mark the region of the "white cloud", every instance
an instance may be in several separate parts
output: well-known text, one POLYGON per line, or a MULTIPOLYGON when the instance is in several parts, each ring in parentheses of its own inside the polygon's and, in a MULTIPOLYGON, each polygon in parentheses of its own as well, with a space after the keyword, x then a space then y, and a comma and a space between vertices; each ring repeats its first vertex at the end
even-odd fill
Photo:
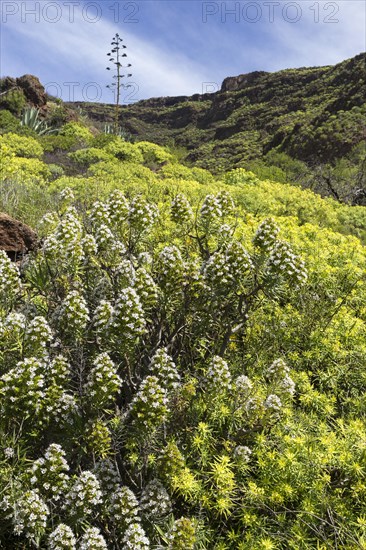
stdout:
MULTIPOLYGON (((112 101, 112 96, 105 88, 110 76, 105 69, 107 65, 106 54, 110 47, 111 40, 115 33, 121 31, 118 25, 103 18, 94 24, 84 20, 81 11, 75 8, 75 23, 69 23, 68 10, 62 11, 62 19, 53 24, 46 21, 41 17, 39 22, 35 22, 33 17, 28 17, 26 23, 19 23, 19 18, 9 16, 5 26, 8 33, 8 40, 4 40, 6 46, 11 34, 17 33, 17 38, 23 45, 30 44, 34 53, 39 52, 40 56, 37 62, 40 69, 35 74, 45 73, 45 66, 52 75, 52 81, 59 83, 64 92, 68 94, 68 86, 64 82, 83 80, 80 87, 75 87, 75 92, 90 81, 96 82, 103 90, 103 101, 112 101)), ((128 48, 128 61, 132 62, 133 81, 138 84, 139 88, 135 95, 137 99, 155 96, 188 95, 201 92, 203 82, 207 81, 208 77, 204 68, 183 54, 172 54, 139 37, 130 31, 123 30, 123 36, 128 48)), ((15 50, 9 47, 3 58, 2 74, 18 74, 30 71, 27 67, 24 71, 13 72, 23 66, 21 59, 17 59, 15 50)))
MULTIPOLYGON (((45 84, 50 79, 60 82, 81 81, 78 98, 89 99, 80 95, 82 86, 91 81, 97 82, 103 91, 102 101, 112 102, 112 95, 105 89, 109 76, 106 70, 106 56, 112 36, 117 32, 122 33, 128 48, 129 60, 132 64, 133 81, 141 86, 134 99, 156 96, 188 95, 201 92, 203 83, 215 81, 218 87, 225 77, 255 70, 271 71, 294 67, 334 64, 363 51, 365 47, 365 4, 357 0, 339 0, 333 1, 296 0, 301 9, 299 22, 291 23, 283 19, 283 6, 292 2, 282 2, 276 8, 274 22, 269 23, 268 10, 263 10, 263 18, 257 23, 251 24, 242 20, 236 25, 231 17, 223 24, 219 13, 204 25, 196 2, 190 0, 189 4, 197 9, 182 8, 182 2, 140 2, 141 24, 117 25, 105 18, 94 24, 83 20, 79 9, 75 10, 75 23, 69 23, 66 8, 61 20, 54 24, 41 20, 38 24, 30 16, 24 25, 17 17, 9 17, 7 23, 3 25, 2 74, 16 75, 32 72, 40 77, 45 84), (315 21, 317 6, 319 10, 319 23, 315 21), (337 19, 338 23, 324 21, 337 19), (338 13, 331 13, 338 7, 338 13)), ((100 2, 106 16, 108 2, 100 2)), ((68 88, 63 85, 63 94, 68 94, 68 88)), ((65 0, 58 0, 61 6, 65 0)))

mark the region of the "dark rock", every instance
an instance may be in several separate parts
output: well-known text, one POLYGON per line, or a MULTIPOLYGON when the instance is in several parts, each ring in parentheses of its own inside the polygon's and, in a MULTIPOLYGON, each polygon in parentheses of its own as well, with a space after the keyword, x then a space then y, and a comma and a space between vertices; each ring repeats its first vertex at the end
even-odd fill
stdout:
POLYGON ((16 83, 23 91, 28 103, 29 103, 36 107, 40 108, 46 105, 47 100, 46 96, 45 89, 37 77, 28 74, 20 77, 16 79, 16 83))
POLYGON ((11 259, 15 260, 30 251, 34 250, 37 246, 38 241, 36 233, 28 226, 4 213, 0 213, 0 249, 5 251, 11 259))
POLYGON ((224 80, 222 84, 221 91, 222 92, 239 90, 251 85, 251 84, 255 83, 259 80, 264 76, 268 75, 270 73, 263 71, 256 71, 250 73, 244 74, 234 77, 229 77, 224 80))

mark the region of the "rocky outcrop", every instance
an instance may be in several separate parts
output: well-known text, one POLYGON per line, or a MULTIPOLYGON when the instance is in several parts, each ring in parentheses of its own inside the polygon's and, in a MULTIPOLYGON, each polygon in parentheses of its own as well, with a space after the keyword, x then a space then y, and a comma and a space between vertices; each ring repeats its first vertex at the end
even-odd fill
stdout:
POLYGON ((257 71, 233 77, 229 77, 224 80, 221 87, 221 92, 234 91, 240 90, 245 88, 255 83, 264 76, 268 75, 270 73, 263 71, 257 71))
POLYGON ((38 78, 30 74, 26 74, 18 78, 6 77, 1 80, 1 91, 2 95, 11 90, 20 90, 23 94, 26 101, 29 105, 39 108, 43 108, 47 104, 47 99, 44 86, 41 83, 38 78))
POLYGON ((46 104, 47 100, 46 96, 45 89, 37 77, 27 74, 16 79, 17 86, 22 89, 26 98, 27 102, 37 107, 42 107, 46 104))
POLYGON ((28 226, 4 213, 0 213, 0 250, 4 250, 12 260, 16 260, 23 255, 30 251, 34 250, 37 246, 38 241, 36 233, 28 226))

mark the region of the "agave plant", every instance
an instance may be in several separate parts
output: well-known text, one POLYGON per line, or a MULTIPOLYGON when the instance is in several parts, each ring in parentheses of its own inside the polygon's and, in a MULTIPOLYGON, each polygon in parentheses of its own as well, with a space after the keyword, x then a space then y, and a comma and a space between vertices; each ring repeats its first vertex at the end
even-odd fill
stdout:
POLYGON ((45 121, 40 119, 39 114, 40 111, 34 107, 27 107, 23 112, 21 121, 21 125, 31 128, 34 131, 39 135, 53 134, 57 132, 57 129, 52 128, 48 126, 48 125, 45 121))
POLYGON ((119 136, 120 137, 127 141, 131 141, 132 135, 127 131, 120 127, 114 128, 116 127, 112 124, 109 123, 104 125, 104 134, 113 135, 119 136))

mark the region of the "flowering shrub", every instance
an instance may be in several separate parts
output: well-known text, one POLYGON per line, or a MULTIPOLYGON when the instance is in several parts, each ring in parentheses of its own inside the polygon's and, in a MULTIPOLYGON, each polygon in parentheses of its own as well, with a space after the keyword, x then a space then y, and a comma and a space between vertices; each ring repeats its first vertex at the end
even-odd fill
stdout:
POLYGON ((61 306, 60 317, 60 323, 66 333, 73 337, 77 338, 81 337, 89 320, 89 311, 84 298, 76 290, 68 293, 61 306))
POLYGON ((0 249, 0 304, 6 307, 11 305, 12 301, 15 297, 21 290, 21 284, 19 276, 19 271, 17 267, 12 263, 4 251, 0 249))
POLYGON ((191 520, 187 518, 180 518, 174 522, 174 524, 169 535, 169 544, 168 548, 172 550, 193 550, 196 541, 195 532, 195 528, 191 520))
POLYGON ((270 251, 270 255, 267 264, 266 276, 267 275, 272 278, 277 276, 278 277, 284 275, 295 284, 303 284, 307 278, 307 274, 304 263, 298 256, 293 253, 289 244, 285 242, 276 241, 273 247, 270 251))
POLYGON ((93 473, 89 471, 83 471, 75 480, 65 498, 64 505, 73 521, 82 520, 86 517, 90 516, 95 510, 96 506, 100 504, 102 495, 99 483, 97 479, 93 473))
POLYGON ((30 481, 32 485, 36 486, 42 495, 57 502, 61 496, 66 490, 69 478, 66 472, 70 469, 65 458, 65 453, 60 445, 56 444, 51 444, 46 450, 44 458, 37 459, 33 464, 31 470, 31 477, 30 481))
POLYGON ((275 243, 279 232, 279 228, 271 218, 270 218, 263 221, 259 226, 256 232, 254 237, 253 242, 256 246, 265 251, 267 251, 271 249, 275 243))
POLYGON ((133 400, 131 404, 131 409, 130 413, 136 426, 142 433, 157 429, 165 419, 168 411, 167 406, 167 400, 166 393, 159 383, 159 379, 155 376, 147 376, 143 381, 138 392, 133 400))
POLYGON ((119 389, 122 383, 122 382, 116 371, 116 368, 107 353, 103 353, 97 357, 93 363, 93 366, 88 376, 85 388, 85 392, 93 406, 98 407, 104 407, 114 399, 114 395, 119 389))
POLYGON ((139 523, 132 523, 126 531, 122 541, 124 545, 123 548, 127 549, 144 550, 148 550, 150 547, 149 541, 145 534, 144 530, 139 523))
POLYGON ((14 526, 14 532, 16 535, 20 535, 24 534, 26 538, 37 544, 45 531, 49 509, 41 498, 36 490, 31 490, 24 493, 18 501, 14 505, 14 512, 13 516, 14 526))
POLYGON ((231 376, 229 368, 227 363, 220 357, 215 356, 212 360, 211 364, 207 372, 206 376, 206 380, 207 388, 211 391, 219 392, 230 389, 231 385, 231 376))
POLYGON ((171 204, 171 214, 172 218, 175 223, 188 224, 193 221, 193 211, 186 197, 182 194, 176 195, 171 204))
POLYGON ((79 546, 80 550, 107 550, 108 547, 104 538, 101 534, 98 528, 92 527, 87 529, 82 538, 79 546))
POLYGON ((70 527, 64 524, 60 524, 50 535, 48 545, 49 550, 76 550, 76 539, 70 527))
POLYGON ((157 377, 160 381, 162 385, 167 391, 175 389, 179 387, 180 381, 180 376, 174 363, 167 353, 165 349, 162 348, 157 351, 153 357, 150 364, 150 372, 157 377))
POLYGON ((111 520, 115 525, 116 530, 123 534, 133 522, 140 521, 138 516, 139 512, 139 504, 137 499, 133 492, 128 487, 124 486, 119 488, 108 497, 110 502, 108 510, 111 520))
MULTIPOLYGON (((363 252, 356 247, 358 282, 352 269, 333 257, 331 264, 306 250, 309 275, 297 251, 304 246, 290 223, 282 229, 290 244, 278 240, 279 227, 268 218, 257 227, 253 215, 240 220, 230 195, 218 187, 196 205, 165 180, 154 204, 134 188, 115 190, 84 208, 68 188, 57 201, 57 213, 46 215, 40 223, 41 247, 18 268, 0 251, 0 546, 22 550, 34 547, 67 550, 115 548, 217 549, 342 547, 351 549, 362 540, 364 430, 364 376, 355 359, 364 357, 363 252)), ((312 242, 314 229, 304 226, 301 230, 306 243, 312 242)))

